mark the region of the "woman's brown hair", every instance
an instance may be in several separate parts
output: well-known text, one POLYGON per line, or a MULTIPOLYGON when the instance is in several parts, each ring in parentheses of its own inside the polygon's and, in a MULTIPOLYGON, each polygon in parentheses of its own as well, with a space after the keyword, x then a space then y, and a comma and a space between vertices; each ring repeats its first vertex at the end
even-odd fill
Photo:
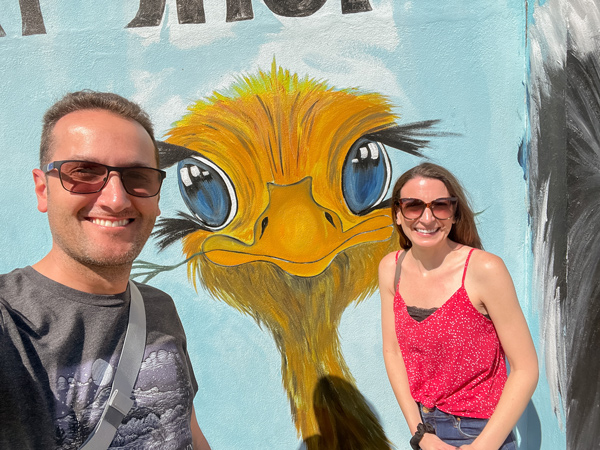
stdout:
POLYGON ((414 178, 419 177, 439 180, 443 182, 449 192, 449 196, 458 198, 454 217, 455 221, 448 236, 452 241, 479 249, 483 249, 474 218, 474 214, 470 206, 465 190, 455 176, 446 169, 438 165, 426 162, 414 167, 403 174, 399 177, 394 186, 392 193, 392 204, 391 209, 394 225, 398 233, 400 246, 404 249, 408 249, 413 245, 397 222, 397 216, 400 211, 400 192, 403 186, 410 180, 414 178))

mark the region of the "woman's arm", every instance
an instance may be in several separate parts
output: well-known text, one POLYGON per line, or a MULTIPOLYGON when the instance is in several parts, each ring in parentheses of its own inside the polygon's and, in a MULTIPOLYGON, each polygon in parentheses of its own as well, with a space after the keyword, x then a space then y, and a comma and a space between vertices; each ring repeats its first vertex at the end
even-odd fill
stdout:
MULTIPOLYGON (((394 280, 396 264, 395 259, 395 253, 391 253, 383 258, 379 266, 379 287, 381 299, 382 334, 383 340, 383 355, 388 377, 396 398, 412 435, 417 431, 417 426, 421 421, 419 409, 410 392, 408 377, 396 336, 393 303, 395 291, 394 280)), ((444 443, 433 434, 425 434, 420 444, 422 450, 454 450, 455 447, 444 443)))
POLYGON ((526 407, 535 389, 538 378, 538 365, 536 351, 525 318, 519 304, 513 282, 505 265, 499 257, 483 251, 477 251, 473 253, 465 285, 468 292, 483 303, 493 322, 510 366, 510 372, 498 404, 488 423, 480 435, 472 444, 460 447, 462 449, 483 450, 498 449, 515 426, 526 407))

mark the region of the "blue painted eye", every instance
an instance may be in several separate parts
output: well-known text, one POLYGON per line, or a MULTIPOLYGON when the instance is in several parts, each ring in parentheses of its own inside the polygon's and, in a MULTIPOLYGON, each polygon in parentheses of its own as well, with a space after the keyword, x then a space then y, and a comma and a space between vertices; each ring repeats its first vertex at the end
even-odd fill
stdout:
POLYGON ((218 230, 224 228, 232 221, 237 211, 237 198, 232 182, 222 169, 204 157, 196 156, 178 162, 178 182, 181 194, 187 207, 209 230, 218 230))
POLYGON ((384 199, 390 184, 391 176, 391 168, 388 155, 383 144, 366 138, 360 138, 351 147, 345 160, 342 171, 342 190, 345 201, 351 211, 355 214, 360 215, 366 213, 369 209, 378 204, 384 199))

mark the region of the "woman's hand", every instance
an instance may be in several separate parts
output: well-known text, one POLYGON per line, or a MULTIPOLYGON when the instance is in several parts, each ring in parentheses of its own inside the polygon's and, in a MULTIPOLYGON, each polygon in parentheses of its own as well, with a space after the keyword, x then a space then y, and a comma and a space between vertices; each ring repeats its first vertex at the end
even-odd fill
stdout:
POLYGON ((459 447, 455 447, 459 450, 480 450, 482 449, 482 445, 480 440, 477 439, 470 444, 466 444, 459 447))
POLYGON ((457 447, 445 443, 439 438, 435 434, 429 433, 425 433, 419 444, 421 450, 456 450, 457 447))

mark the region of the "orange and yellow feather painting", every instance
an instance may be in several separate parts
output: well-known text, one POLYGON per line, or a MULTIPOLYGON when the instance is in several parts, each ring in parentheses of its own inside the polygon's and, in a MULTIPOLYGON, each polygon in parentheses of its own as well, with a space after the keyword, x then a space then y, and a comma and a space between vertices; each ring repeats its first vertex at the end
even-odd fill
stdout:
POLYGON ((273 63, 270 71, 240 77, 229 89, 193 103, 160 144, 162 167, 176 166, 180 193, 188 211, 159 221, 155 233, 161 248, 181 241, 191 283, 239 311, 250 316, 272 336, 281 355, 282 383, 287 393, 295 426, 309 448, 391 448, 384 432, 362 395, 355 389, 353 377, 343 358, 337 329, 345 308, 370 296, 376 291, 378 261, 398 246, 391 218, 388 192, 392 175, 388 149, 419 155, 434 121, 400 125, 389 101, 380 94, 331 87, 327 83, 291 73, 273 63))

